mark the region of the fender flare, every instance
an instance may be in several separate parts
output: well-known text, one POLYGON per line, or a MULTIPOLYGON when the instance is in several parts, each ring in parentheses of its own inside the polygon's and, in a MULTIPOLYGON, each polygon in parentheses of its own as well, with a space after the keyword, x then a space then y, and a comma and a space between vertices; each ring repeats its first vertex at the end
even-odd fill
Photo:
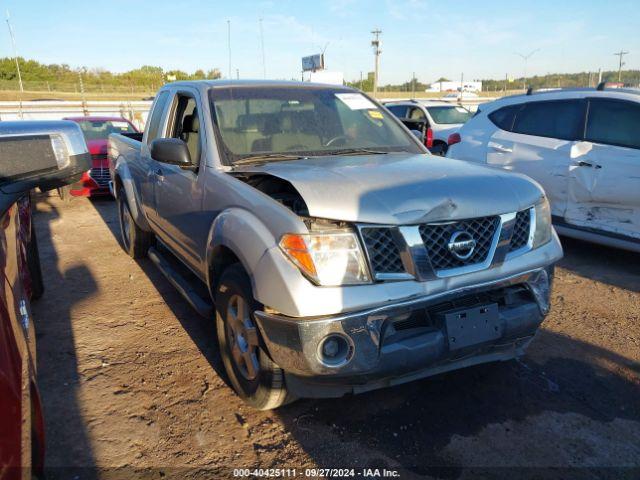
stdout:
MULTIPOLYGON (((122 154, 118 158, 115 165, 114 184, 119 180, 124 189, 126 198, 125 198, 132 216, 137 225, 143 230, 148 231, 152 231, 148 221, 140 207, 141 203, 141 200, 137 191, 128 165, 122 154)), ((114 190, 117 199, 118 192, 117 185, 114 186, 114 190)))
POLYGON ((237 257, 250 278, 254 295, 259 296, 253 273, 262 256, 277 243, 276 238, 257 216, 247 210, 233 206, 219 214, 213 222, 208 234, 205 260, 206 258, 206 282, 212 292, 217 278, 213 278, 211 266, 220 247, 224 247, 228 249, 237 257))

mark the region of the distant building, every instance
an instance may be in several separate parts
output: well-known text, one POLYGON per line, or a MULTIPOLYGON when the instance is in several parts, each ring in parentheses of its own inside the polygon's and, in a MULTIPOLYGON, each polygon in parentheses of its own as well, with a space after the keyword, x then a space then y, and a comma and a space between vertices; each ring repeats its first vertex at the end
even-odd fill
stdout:
POLYGON ((443 81, 441 82, 437 82, 430 84, 426 91, 427 92, 437 93, 454 92, 482 92, 482 81, 471 81, 467 82, 453 81, 443 81))

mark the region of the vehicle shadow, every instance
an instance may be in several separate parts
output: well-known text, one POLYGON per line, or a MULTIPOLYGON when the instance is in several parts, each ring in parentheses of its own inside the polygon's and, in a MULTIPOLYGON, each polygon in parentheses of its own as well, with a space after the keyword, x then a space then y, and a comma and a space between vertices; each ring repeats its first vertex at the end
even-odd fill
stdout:
MULTIPOLYGON (((206 319, 198 315, 193 309, 181 296, 152 262, 146 258, 136 261, 143 272, 149 279, 166 304, 211 366, 222 380, 229 385, 228 381, 217 346, 215 326, 215 318, 206 319)), ((92 205, 106 224, 118 243, 121 241, 120 228, 115 200, 108 198, 91 199, 92 205)))
MULTIPOLYGON (((556 478, 559 473, 532 468, 542 466, 575 467, 564 472, 564 478, 577 478, 582 474, 576 467, 587 465, 617 467, 624 465, 614 452, 626 441, 622 432, 619 438, 608 438, 588 424, 628 420, 640 423, 640 404, 634 401, 640 394, 640 365, 607 350, 541 329, 524 360, 483 365, 433 377, 400 386, 359 395, 327 400, 303 400, 275 411, 298 442, 320 467, 400 468, 404 478, 431 476, 438 478, 484 477, 537 478, 556 478), (592 458, 580 460, 580 453, 590 452, 590 447, 575 447, 576 441, 602 446, 606 451, 586 453, 592 458), (558 414, 565 416, 571 425, 569 431, 562 431, 558 414), (338 442, 330 442, 327 438, 338 438, 338 442)), ((598 478, 624 478, 618 470, 598 478)), ((634 468, 640 468, 640 457, 635 457, 634 468)), ((625 462, 629 461, 631 449, 625 452, 625 462)))
POLYGON ((96 281, 86 266, 78 264, 66 268, 62 265, 53 241, 51 224, 61 218, 58 203, 44 193, 34 197, 34 223, 37 235, 45 288, 44 296, 32 305, 36 334, 38 382, 43 404, 45 423, 46 449, 45 470, 48 478, 72 478, 79 465, 83 466, 82 479, 98 478, 92 468, 95 464, 94 452, 81 411, 79 393, 80 385, 83 380, 78 368, 77 349, 72 321, 71 311, 74 306, 97 291, 96 281), (82 285, 82 289, 64 289, 60 296, 52 287, 72 283, 82 285))
POLYGON ((558 266, 584 277, 631 291, 640 292, 640 270, 637 265, 640 260, 640 254, 587 242, 567 237, 561 237, 562 244, 564 249, 564 258, 559 262, 558 266))

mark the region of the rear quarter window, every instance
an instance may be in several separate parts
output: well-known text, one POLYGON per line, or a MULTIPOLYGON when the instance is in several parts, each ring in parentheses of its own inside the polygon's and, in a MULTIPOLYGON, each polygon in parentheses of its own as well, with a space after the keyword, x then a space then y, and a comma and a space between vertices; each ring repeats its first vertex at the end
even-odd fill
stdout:
POLYGON ((516 110, 522 106, 520 105, 511 105, 499 109, 489 114, 488 117, 491 122, 499 128, 506 131, 512 131, 516 110))
POLYGON ((559 100, 557 101, 537 101, 524 104, 516 113, 512 131, 515 133, 566 140, 575 140, 581 137, 581 128, 584 124, 584 102, 580 100, 559 100))
POLYGON ((586 130, 586 140, 597 143, 640 149, 640 104, 618 100, 590 99, 586 130))

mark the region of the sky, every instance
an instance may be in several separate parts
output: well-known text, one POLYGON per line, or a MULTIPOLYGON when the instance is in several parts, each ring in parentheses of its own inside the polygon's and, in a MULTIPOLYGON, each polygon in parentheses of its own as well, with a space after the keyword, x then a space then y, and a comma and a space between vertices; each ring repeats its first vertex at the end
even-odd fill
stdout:
MULTIPOLYGON (((10 11, 19 56, 47 63, 66 63, 73 67, 103 68, 120 73, 146 64, 188 71, 219 68, 225 77, 238 71, 241 78, 264 78, 259 21, 262 19, 267 78, 280 79, 300 78, 301 57, 325 50, 326 68, 344 73, 346 80, 355 80, 373 70, 374 58, 370 44, 373 28, 381 29, 380 84, 409 81, 413 73, 423 82, 433 81, 442 76, 458 80, 463 73, 465 79, 518 77, 523 75, 526 63, 516 53, 526 55, 534 51, 526 66, 528 75, 617 69, 618 58, 612 54, 623 49, 631 53, 625 57, 626 69, 640 69, 640 10, 638 0, 530 1, 459 0, 452 2, 429 0, 207 0, 134 0, 0 0, 0 12, 10 11), (231 71, 229 67, 228 21, 231 29, 231 71)), ((0 30, 0 57, 12 55, 10 37, 5 24, 0 30)))

